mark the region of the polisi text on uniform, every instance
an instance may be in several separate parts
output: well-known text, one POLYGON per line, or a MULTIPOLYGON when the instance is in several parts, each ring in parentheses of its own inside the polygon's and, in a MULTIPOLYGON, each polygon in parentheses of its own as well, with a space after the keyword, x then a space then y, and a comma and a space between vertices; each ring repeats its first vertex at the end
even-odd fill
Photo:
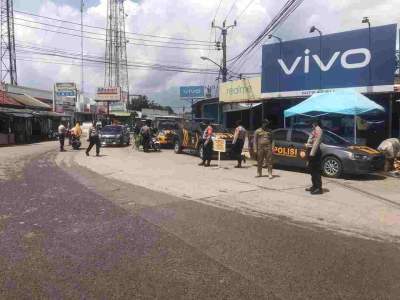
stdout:
MULTIPOLYGON (((354 69, 363 68, 369 65, 371 58, 371 53, 369 49, 365 48, 357 48, 348 50, 342 53, 338 51, 334 53, 326 64, 324 64, 318 54, 311 55, 312 58, 322 71, 325 72, 329 71, 340 56, 340 62, 341 66, 345 69, 354 69), (349 57, 353 57, 351 56, 363 57, 363 60, 356 62, 349 62, 349 57)), ((286 75, 290 75, 294 73, 301 61, 302 61, 303 57, 298 56, 289 68, 282 58, 277 60, 282 69, 286 75)), ((311 61, 310 60, 310 50, 306 49, 304 52, 305 56, 304 57, 304 73, 307 74, 309 73, 311 61)))

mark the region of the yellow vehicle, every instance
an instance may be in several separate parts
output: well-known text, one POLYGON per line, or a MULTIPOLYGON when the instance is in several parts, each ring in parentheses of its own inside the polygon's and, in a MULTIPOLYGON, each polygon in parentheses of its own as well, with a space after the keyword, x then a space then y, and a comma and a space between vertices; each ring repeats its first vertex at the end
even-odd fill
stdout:
MULTIPOLYGON (((203 156, 203 141, 202 136, 204 131, 207 126, 206 124, 200 121, 201 122, 195 121, 186 121, 179 125, 180 128, 174 138, 174 151, 178 154, 183 152, 187 152, 192 153, 198 155, 201 159, 203 156)), ((233 137, 233 133, 218 124, 211 124, 214 130, 214 135, 213 139, 225 139, 226 151, 225 153, 229 156, 231 153, 233 137)))
POLYGON ((174 137, 176 136, 177 132, 179 129, 179 124, 182 120, 183 119, 177 117, 171 116, 167 116, 165 117, 156 117, 155 121, 154 122, 154 126, 157 131, 157 137, 162 147, 172 147, 174 144, 174 137))

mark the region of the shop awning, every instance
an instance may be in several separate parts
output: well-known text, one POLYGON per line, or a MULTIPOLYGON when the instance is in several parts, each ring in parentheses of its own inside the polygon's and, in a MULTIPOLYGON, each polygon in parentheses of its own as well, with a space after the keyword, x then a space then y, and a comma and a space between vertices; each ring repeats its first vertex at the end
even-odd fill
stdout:
POLYGON ((383 107, 361 94, 352 90, 345 90, 343 91, 338 91, 331 93, 323 93, 315 94, 299 104, 291 108, 284 111, 285 118, 291 117, 297 115, 309 116, 311 117, 320 116, 332 113, 337 114, 350 115, 355 116, 374 111, 386 111, 383 107))
POLYGON ((52 108, 48 105, 28 95, 24 94, 7 93, 8 96, 13 99, 27 107, 29 107, 39 109, 50 109, 52 108))
POLYGON ((13 117, 27 118, 31 118, 33 117, 32 112, 33 114, 33 111, 26 109, 15 109, 3 107, 0 107, 0 112, 1 114, 13 117))
POLYGON ((47 111, 35 111, 34 114, 37 115, 45 117, 55 117, 60 118, 64 116, 63 114, 55 113, 57 112, 47 111))
POLYGON ((233 103, 229 104, 224 104, 222 109, 224 113, 225 112, 231 112, 248 110, 259 106, 262 104, 260 103, 233 103))
POLYGON ((7 95, 7 93, 3 91, 0 91, 0 105, 12 106, 19 107, 23 107, 23 105, 18 102, 7 95))

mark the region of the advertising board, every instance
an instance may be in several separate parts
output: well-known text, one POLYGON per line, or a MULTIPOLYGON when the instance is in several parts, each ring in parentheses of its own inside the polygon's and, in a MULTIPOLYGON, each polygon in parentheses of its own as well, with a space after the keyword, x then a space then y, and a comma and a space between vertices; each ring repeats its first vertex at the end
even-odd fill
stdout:
POLYGON ((119 87, 99 87, 96 94, 95 101, 100 102, 116 102, 121 101, 121 88, 119 87))
POLYGON ((234 81, 230 81, 220 84, 219 93, 219 102, 227 102, 254 101, 261 99, 261 77, 256 77, 254 78, 247 78, 239 80, 234 81))
POLYGON ((55 112, 60 113, 67 115, 72 115, 76 111, 77 89, 75 83, 55 83, 54 88, 54 101, 53 106, 55 112))
POLYGON ((307 96, 317 92, 327 92, 343 88, 352 88, 361 92, 380 92, 393 91, 395 67, 396 24, 388 25, 344 32, 279 43, 264 45, 262 52, 262 83, 261 90, 263 98, 297 96, 307 96))
POLYGON ((197 98, 204 98, 205 94, 204 92, 205 90, 204 86, 182 86, 184 87, 180 87, 180 98, 190 98, 192 99, 197 98))

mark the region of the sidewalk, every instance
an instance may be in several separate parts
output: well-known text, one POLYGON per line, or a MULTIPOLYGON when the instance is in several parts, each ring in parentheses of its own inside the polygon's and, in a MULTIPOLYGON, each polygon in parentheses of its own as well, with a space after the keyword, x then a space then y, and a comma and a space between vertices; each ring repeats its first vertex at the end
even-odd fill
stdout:
POLYGON ((197 166, 199 158, 184 154, 178 155, 169 150, 165 150, 160 153, 146 153, 134 151, 129 148, 102 148, 102 157, 86 157, 83 151, 72 153, 60 153, 57 159, 58 163, 72 163, 72 160, 79 165, 110 178, 180 197, 184 199, 196 201, 257 216, 265 216, 284 217, 299 224, 310 223, 333 230, 366 237, 400 241, 400 193, 399 181, 395 178, 362 180, 324 179, 324 187, 328 191, 322 196, 312 196, 303 190, 310 184, 309 174, 280 170, 274 170, 274 179, 270 180, 266 177, 255 178, 256 170, 251 161, 244 169, 233 169, 235 161, 221 161, 221 168, 215 167, 218 162, 213 161, 214 167, 206 168, 197 166))

